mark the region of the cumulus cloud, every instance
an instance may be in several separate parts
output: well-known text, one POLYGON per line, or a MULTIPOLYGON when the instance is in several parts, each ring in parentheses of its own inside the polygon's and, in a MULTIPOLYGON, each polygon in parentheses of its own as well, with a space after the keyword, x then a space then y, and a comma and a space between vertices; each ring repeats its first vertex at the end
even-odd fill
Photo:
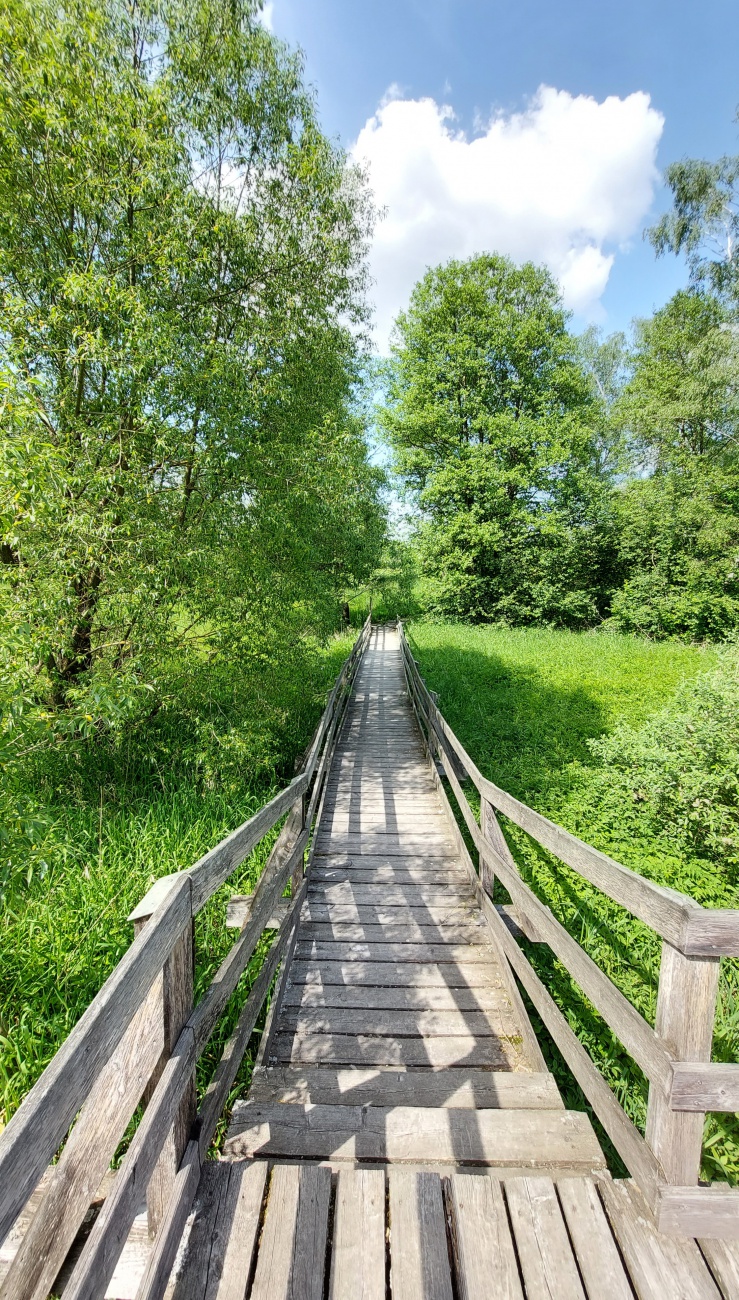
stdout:
POLYGON ((654 158, 665 120, 643 91, 602 101, 542 86, 523 112, 496 115, 471 139, 456 127, 453 110, 430 99, 408 100, 393 89, 362 129, 351 154, 367 166, 373 191, 385 215, 378 225, 372 251, 379 347, 385 350, 392 321, 427 266, 482 251, 497 251, 520 261, 529 259, 547 264, 561 284, 566 304, 587 317, 596 318, 616 252, 640 229, 650 206, 658 176, 654 158))
POLYGON ((259 17, 260 22, 270 31, 273 31, 274 0, 265 0, 259 17))

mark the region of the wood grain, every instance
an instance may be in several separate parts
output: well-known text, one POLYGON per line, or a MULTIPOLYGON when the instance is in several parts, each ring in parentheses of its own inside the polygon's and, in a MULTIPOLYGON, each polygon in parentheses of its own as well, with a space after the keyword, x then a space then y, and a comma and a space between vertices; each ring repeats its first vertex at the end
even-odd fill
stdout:
POLYGON ((393 1300, 452 1300, 452 1288, 446 1237, 446 1226, 441 1184, 438 1175, 392 1169, 389 1174, 389 1199, 391 1262, 390 1277, 393 1300))
POLYGON ((341 1169, 337 1178, 329 1294, 329 1300, 385 1300, 386 1290, 385 1263, 385 1174, 379 1170, 341 1169))

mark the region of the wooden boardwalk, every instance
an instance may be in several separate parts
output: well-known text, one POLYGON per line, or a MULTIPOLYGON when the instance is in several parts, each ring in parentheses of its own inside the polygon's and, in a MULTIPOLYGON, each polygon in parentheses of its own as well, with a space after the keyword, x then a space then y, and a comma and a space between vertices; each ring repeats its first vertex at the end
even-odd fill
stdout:
POLYGON ((698 1186, 703 1113, 739 1102, 739 1068, 709 1062, 719 953, 739 954, 739 913, 713 912, 644 880, 542 818, 485 779, 444 721, 397 632, 368 623, 338 677, 304 766, 291 785, 190 869, 158 880, 133 913, 139 936, 0 1139, 0 1300, 43 1300, 52 1291, 68 1300, 395 1300, 739 1300, 739 1200, 731 1188, 698 1186), (656 1030, 646 1023, 521 880, 493 810, 501 810, 608 895, 651 923, 664 940, 656 1030), (651 1080, 646 1140, 626 1116, 516 943, 514 917, 492 904, 493 873, 505 882, 529 937, 548 943, 651 1080), (240 932, 205 995, 192 1007, 192 920, 265 833, 285 818, 253 897, 232 899, 231 917, 240 932), (632 1179, 613 1179, 587 1113, 566 1109, 542 1053, 514 978, 514 970, 630 1171, 632 1179), (265 931, 277 932, 196 1115, 193 1067, 265 931), (221 1160, 206 1156, 268 989, 279 971, 249 1092, 234 1108, 221 1160), (450 807, 436 764, 440 754, 481 862, 476 871, 450 807), (106 1173, 145 1084, 147 1105, 118 1173, 106 1173), (479 826, 457 777, 456 760, 482 796, 479 826))

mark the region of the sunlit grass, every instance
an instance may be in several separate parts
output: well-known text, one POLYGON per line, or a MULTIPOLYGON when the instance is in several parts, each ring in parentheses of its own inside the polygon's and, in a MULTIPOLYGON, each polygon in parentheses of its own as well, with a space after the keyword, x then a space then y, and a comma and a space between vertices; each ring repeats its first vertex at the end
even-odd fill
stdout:
MULTIPOLYGON (((628 799, 592 754, 586 742, 609 732, 621 721, 638 727, 673 697, 679 683, 715 666, 719 651, 670 642, 651 643, 626 636, 414 623, 408 635, 428 685, 439 693, 439 706, 484 775, 568 829, 653 880, 688 893, 707 906, 737 906, 736 892, 720 863, 687 853, 668 827, 658 834, 638 805, 628 799)), ((654 1023, 660 952, 657 936, 551 856, 515 826, 501 818, 505 833, 525 877, 562 923, 650 1023, 654 1023)), ((640 1071, 546 945, 525 944, 527 955, 632 1119, 644 1129, 648 1086, 640 1071)), ((734 1116, 708 1116, 704 1144, 704 1172, 710 1177, 739 1181, 739 1124, 734 1116)), ((715 1060, 736 1061, 739 1047, 739 963, 728 959, 723 963, 713 1051, 715 1060)), ((568 1105, 583 1106, 585 1100, 534 1013, 532 1017, 568 1105)), ((496 899, 508 898, 498 882, 496 899)), ((476 806, 475 792, 467 786, 469 801, 476 806)))

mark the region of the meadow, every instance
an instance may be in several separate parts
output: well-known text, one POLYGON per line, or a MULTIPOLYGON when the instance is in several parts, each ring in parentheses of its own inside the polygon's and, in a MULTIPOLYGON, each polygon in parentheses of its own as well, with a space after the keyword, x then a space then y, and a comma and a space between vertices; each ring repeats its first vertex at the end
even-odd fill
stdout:
MULTIPOLYGON (((646 640, 615 634, 415 622, 409 627, 409 639, 427 685, 439 693, 439 707, 484 774, 522 800, 628 866, 665 885, 680 889, 707 906, 737 906, 737 871, 731 836, 711 834, 717 807, 722 816, 721 832, 736 822, 736 708, 736 650, 646 640)), ((660 948, 656 936, 546 853, 519 829, 502 819, 504 832, 526 880, 648 1021, 654 1023, 660 948)), ((641 1072, 545 945, 525 944, 527 955, 632 1119, 644 1130, 648 1085, 641 1072)), ((704 1140, 704 1174, 709 1177, 739 1181, 739 1124, 735 1116, 707 1116, 704 1140)), ((714 1060, 736 1060, 739 1053, 739 969, 736 961, 724 961, 714 1040, 714 1060)), ((568 1104, 581 1108, 588 1105, 532 1009, 532 1019, 568 1104)), ((624 1171, 601 1130, 615 1172, 624 1171)), ((496 881, 496 901, 507 901, 506 893, 496 881)))

